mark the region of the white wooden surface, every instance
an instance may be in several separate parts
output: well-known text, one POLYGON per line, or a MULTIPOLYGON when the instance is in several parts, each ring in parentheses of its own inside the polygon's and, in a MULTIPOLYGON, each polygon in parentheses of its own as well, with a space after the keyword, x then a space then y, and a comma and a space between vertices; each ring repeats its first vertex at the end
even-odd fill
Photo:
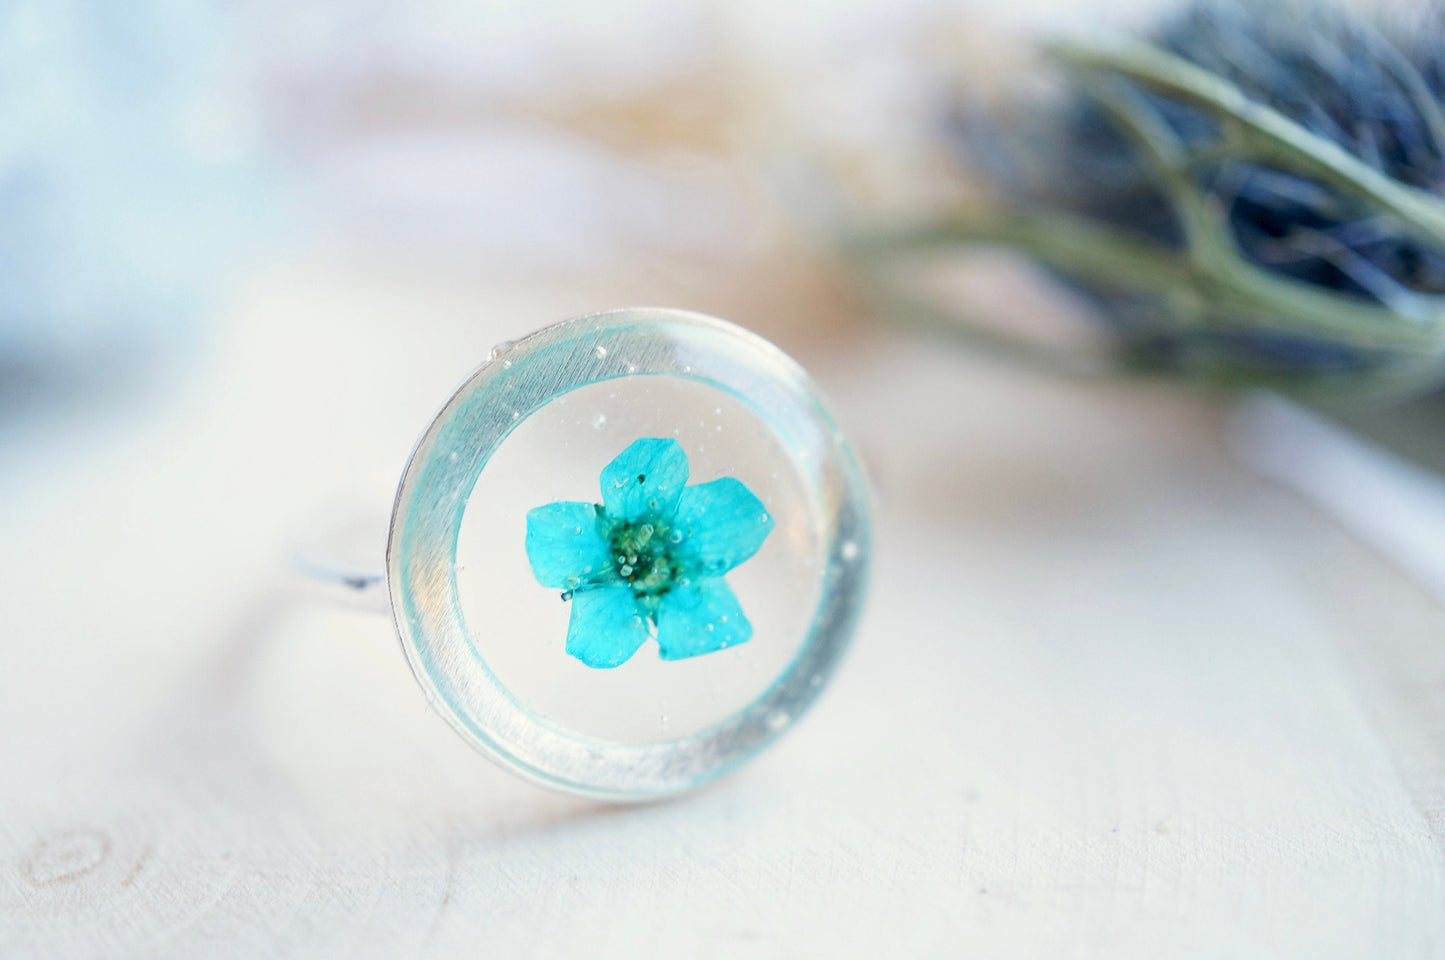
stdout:
POLYGON ((0 674, 0 957, 1110 957, 1428 957, 1445 955, 1445 723, 1445 614, 1423 592, 1308 507, 1232 465, 1218 442, 1220 407, 1161 389, 1079 388, 1003 371, 919 342, 783 321, 791 307, 744 283, 746 300, 647 276, 611 285, 473 284, 371 265, 308 264, 265 279, 239 299, 197 370, 140 400, 11 429, 0 456, 0 603, 5 661, 0 674), (383 618, 308 603, 288 586, 283 566, 289 536, 323 499, 398 470, 413 437, 450 386, 496 341, 574 312, 644 300, 712 310, 776 336, 816 372, 865 450, 880 487, 875 588, 852 658, 817 710, 769 755, 709 790, 674 802, 618 809, 547 794, 490 767, 426 710, 383 618))

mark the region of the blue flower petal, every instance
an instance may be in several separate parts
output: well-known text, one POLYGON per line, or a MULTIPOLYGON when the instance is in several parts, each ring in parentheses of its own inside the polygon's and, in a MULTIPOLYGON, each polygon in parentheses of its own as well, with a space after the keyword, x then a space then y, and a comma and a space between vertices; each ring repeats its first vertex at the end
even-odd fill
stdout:
POLYGON ((658 614, 658 642, 661 659, 676 660, 712 652, 743 643, 751 638, 753 630, 733 592, 723 579, 715 578, 685 587, 675 588, 663 597, 658 614))
POLYGON ((527 515, 526 551, 534 574, 541 584, 548 587, 571 589, 590 579, 611 576, 614 569, 607 547, 598 531, 597 508, 595 504, 575 502, 554 502, 531 510, 527 515))
POLYGON ((604 507, 608 516, 617 520, 636 521, 647 515, 666 517, 672 514, 687 482, 689 471, 687 458, 679 444, 673 439, 643 438, 634 442, 613 460, 601 473, 600 482, 604 507))
POLYGON ((574 594, 565 651, 592 668, 613 668, 627 661, 648 638, 649 630, 630 588, 623 586, 610 586, 582 590, 574 594))
POLYGON ((741 481, 728 477, 684 489, 673 523, 672 537, 680 537, 679 552, 701 566, 701 572, 709 576, 719 576, 751 558, 761 546, 774 527, 774 521, 761 502, 741 481))

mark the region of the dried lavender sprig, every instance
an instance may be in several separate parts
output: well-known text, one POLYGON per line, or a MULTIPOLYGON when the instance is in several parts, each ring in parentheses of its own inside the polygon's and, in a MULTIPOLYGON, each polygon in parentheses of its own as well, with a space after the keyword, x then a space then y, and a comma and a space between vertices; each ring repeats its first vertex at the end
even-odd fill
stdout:
MULTIPOLYGON (((1434 192, 1445 179, 1445 118, 1438 103, 1445 80, 1437 9, 1422 40, 1404 52, 1367 22, 1330 8, 1198 2, 1159 34, 1158 43, 1064 44, 1050 54, 1070 71, 1089 97, 1055 126, 1059 177, 1044 191, 1015 190, 1004 209, 963 212, 868 241, 870 265, 918 245, 989 242, 1014 246, 1077 284, 1111 315, 1118 337, 1117 368, 1192 376, 1223 382, 1269 382, 1301 389, 1419 391, 1439 379, 1445 340, 1445 206, 1434 192)), ((971 336, 998 339, 991 332, 965 327, 971 336)))

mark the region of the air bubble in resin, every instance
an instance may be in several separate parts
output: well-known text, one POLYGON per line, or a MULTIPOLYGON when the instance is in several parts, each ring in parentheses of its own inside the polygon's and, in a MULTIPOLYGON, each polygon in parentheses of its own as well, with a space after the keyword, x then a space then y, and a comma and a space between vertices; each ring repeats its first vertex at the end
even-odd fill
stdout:
POLYGON ((643 742, 683 737, 718 723, 755 702, 798 655, 818 603, 825 560, 812 498, 790 452, 747 404, 716 388, 684 377, 632 376, 582 386, 525 417, 501 444, 474 487, 460 529, 456 554, 466 565, 457 581, 461 610, 478 654, 514 699, 553 727, 600 741, 643 742), (676 661, 663 661, 651 639, 625 663, 613 669, 592 669, 564 652, 571 604, 533 578, 524 546, 528 510, 555 501, 599 502, 599 474, 628 444, 641 437, 672 437, 688 455, 691 485, 731 476, 745 483, 763 502, 776 525, 758 554, 725 575, 753 627, 752 639, 732 649, 676 661))

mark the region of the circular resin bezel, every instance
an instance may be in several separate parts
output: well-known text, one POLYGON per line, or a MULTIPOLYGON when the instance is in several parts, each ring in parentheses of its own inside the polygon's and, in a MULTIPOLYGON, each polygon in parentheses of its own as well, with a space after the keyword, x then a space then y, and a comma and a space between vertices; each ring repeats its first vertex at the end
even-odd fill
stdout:
POLYGON ((805 371, 772 344, 733 324, 684 310, 633 308, 588 315, 555 324, 499 349, 454 392, 422 436, 402 477, 392 514, 387 551, 387 577, 394 620, 406 657, 429 702, 470 744, 509 769, 549 787, 604 799, 639 800, 692 790, 740 764, 777 739, 812 704, 835 670, 858 620, 867 579, 870 533, 867 488, 855 455, 805 371), (596 740, 554 727, 511 695, 480 657, 462 613, 455 569, 458 537, 472 488, 498 447, 532 412, 584 385, 639 375, 672 376, 704 383, 735 396, 775 432, 803 477, 825 556, 821 588, 806 639, 786 670, 751 704, 706 729, 670 740, 633 744, 596 740))

